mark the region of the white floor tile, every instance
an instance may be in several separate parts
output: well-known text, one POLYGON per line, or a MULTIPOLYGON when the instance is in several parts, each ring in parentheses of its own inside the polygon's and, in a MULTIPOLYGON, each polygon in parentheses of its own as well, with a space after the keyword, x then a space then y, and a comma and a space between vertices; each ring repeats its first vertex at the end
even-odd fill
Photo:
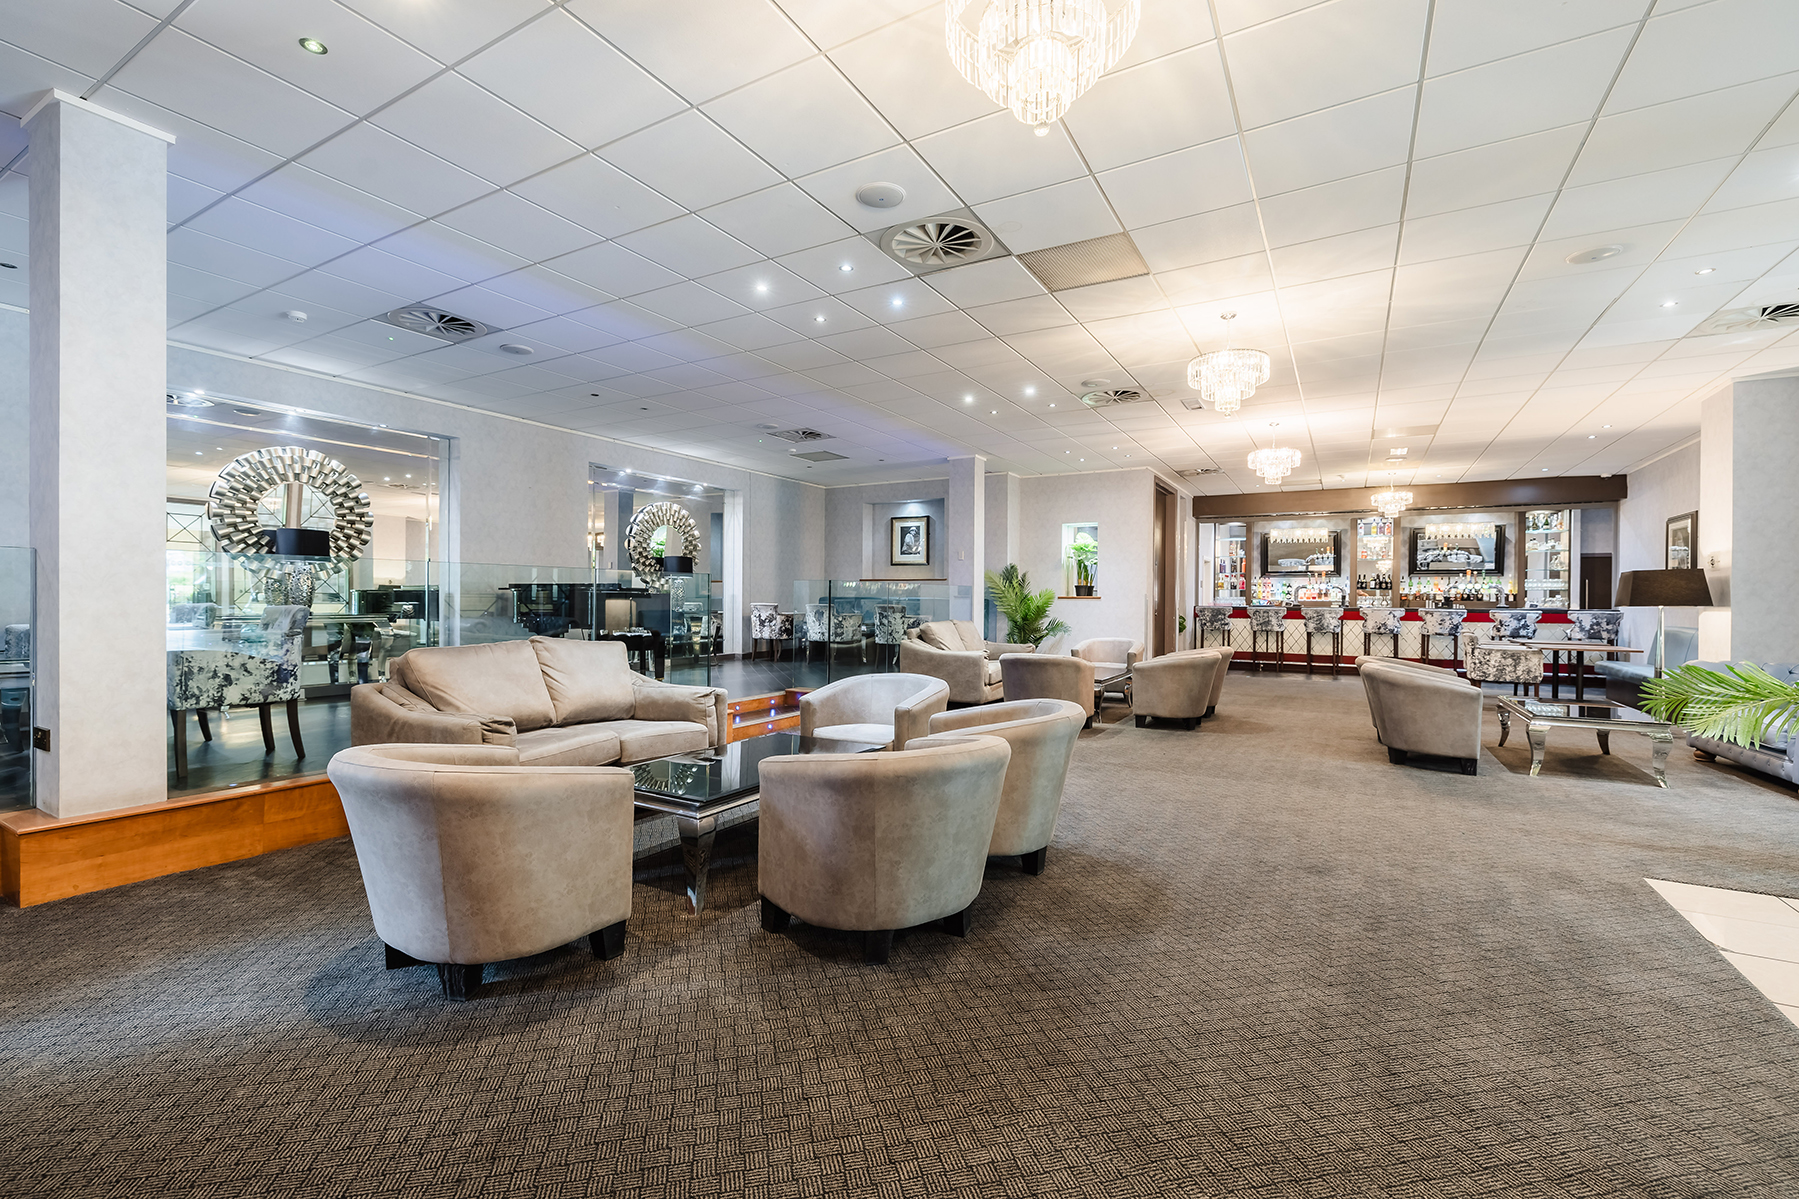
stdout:
POLYGON ((1708 940, 1721 950, 1777 960, 1799 963, 1799 925, 1777 924, 1691 911, 1680 911, 1708 940))
POLYGON ((1799 1006, 1781 1004, 1776 1005, 1795 1025, 1799 1025, 1799 1006))
POLYGON ((1653 879, 1645 879, 1671 906, 1684 913, 1692 912, 1774 924, 1785 924, 1799 928, 1799 908, 1776 896, 1653 879))
POLYGON ((1799 963, 1789 962, 1734 953, 1724 952, 1723 956, 1729 961, 1753 984, 1775 1003, 1784 1006, 1799 1006, 1799 963))

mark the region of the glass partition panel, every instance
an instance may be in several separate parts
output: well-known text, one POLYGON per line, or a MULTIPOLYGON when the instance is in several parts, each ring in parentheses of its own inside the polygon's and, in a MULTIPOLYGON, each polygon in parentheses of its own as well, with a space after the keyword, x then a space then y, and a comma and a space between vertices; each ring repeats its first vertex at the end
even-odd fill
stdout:
POLYGON ((34 575, 35 551, 21 547, 0 547, 0 809, 33 806, 31 719, 34 671, 33 643, 35 588, 34 575))
POLYGON ((941 583, 876 580, 802 580, 794 583, 795 637, 789 687, 809 688, 852 675, 898 671, 899 644, 907 631, 930 621, 951 619, 959 600, 965 609, 972 594, 972 588, 941 583))

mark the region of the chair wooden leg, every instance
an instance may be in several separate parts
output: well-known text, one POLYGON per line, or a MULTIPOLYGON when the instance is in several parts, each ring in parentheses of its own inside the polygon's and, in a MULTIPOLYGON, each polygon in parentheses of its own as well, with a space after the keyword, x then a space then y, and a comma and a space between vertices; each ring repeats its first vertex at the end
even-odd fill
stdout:
POLYGON ((971 906, 944 918, 940 922, 940 926, 945 933, 958 937, 966 938, 971 927, 971 906))
POLYGON ((1391 763, 1398 764, 1405 764, 1407 758, 1406 751, 1388 746, 1389 759, 1391 763))
POLYGON ((594 957, 599 960, 613 960, 623 953, 626 934, 627 921, 620 921, 594 932, 589 935, 590 947, 594 957))
POLYGON ((1141 714, 1135 716, 1135 727, 1140 728, 1148 727, 1149 717, 1141 714))
POLYGON ((438 963, 436 967, 443 995, 447 998, 466 1000, 475 997, 481 987, 485 968, 483 964, 454 964, 438 963))
POLYGON ((1042 874, 1046 864, 1048 846, 1022 855, 1022 866, 1024 873, 1035 876, 1042 874))
POLYGON ((297 698, 291 698, 286 701, 286 713, 288 727, 296 758, 303 759, 306 755, 300 725, 297 698))
POLYGON ((185 711, 181 709, 171 709, 170 713, 173 730, 173 740, 176 766, 175 773, 178 781, 185 781, 188 776, 188 764, 185 711))
POLYGON ((384 943, 384 968, 390 970, 422 965, 427 963, 384 943))
POLYGON ((207 709, 201 707, 195 711, 204 741, 209 742, 213 739, 210 729, 207 709))
POLYGON ((275 750, 275 746, 271 714, 271 704, 263 703, 258 706, 261 729, 265 748, 265 754, 272 754, 275 750))
POLYGON ((862 933, 863 951, 863 959, 866 964, 886 964, 889 960, 893 938, 893 930, 873 930, 862 933))
POLYGON ((761 897, 761 925, 764 930, 771 933, 779 933, 788 929, 791 923, 791 915, 767 898, 761 897))

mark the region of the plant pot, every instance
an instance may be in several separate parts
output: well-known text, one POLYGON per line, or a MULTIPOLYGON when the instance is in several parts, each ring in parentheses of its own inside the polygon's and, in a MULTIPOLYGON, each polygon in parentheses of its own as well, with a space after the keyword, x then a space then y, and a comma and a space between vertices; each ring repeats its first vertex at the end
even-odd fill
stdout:
POLYGON ((1095 587, 1091 584, 1077 584, 1075 587, 1075 595, 1078 597, 1090 597, 1094 595, 1095 587))
POLYGON ((688 556, 664 555, 661 560, 663 568, 665 574, 692 574, 694 570, 693 558, 688 556))

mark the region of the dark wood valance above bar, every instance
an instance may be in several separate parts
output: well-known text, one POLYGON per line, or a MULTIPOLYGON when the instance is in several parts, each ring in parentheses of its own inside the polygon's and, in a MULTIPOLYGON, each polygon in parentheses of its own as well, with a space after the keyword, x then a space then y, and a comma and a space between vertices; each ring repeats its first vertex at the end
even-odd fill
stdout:
MULTIPOLYGON (((1573 476, 1441 484, 1412 484, 1404 487, 1414 495, 1410 510, 1553 506, 1605 503, 1627 498, 1627 475, 1573 476)), ((1383 482, 1356 488, 1280 491, 1262 488, 1250 493, 1193 497, 1193 514, 1196 519, 1264 517, 1371 511, 1370 496, 1387 485, 1383 482)))

